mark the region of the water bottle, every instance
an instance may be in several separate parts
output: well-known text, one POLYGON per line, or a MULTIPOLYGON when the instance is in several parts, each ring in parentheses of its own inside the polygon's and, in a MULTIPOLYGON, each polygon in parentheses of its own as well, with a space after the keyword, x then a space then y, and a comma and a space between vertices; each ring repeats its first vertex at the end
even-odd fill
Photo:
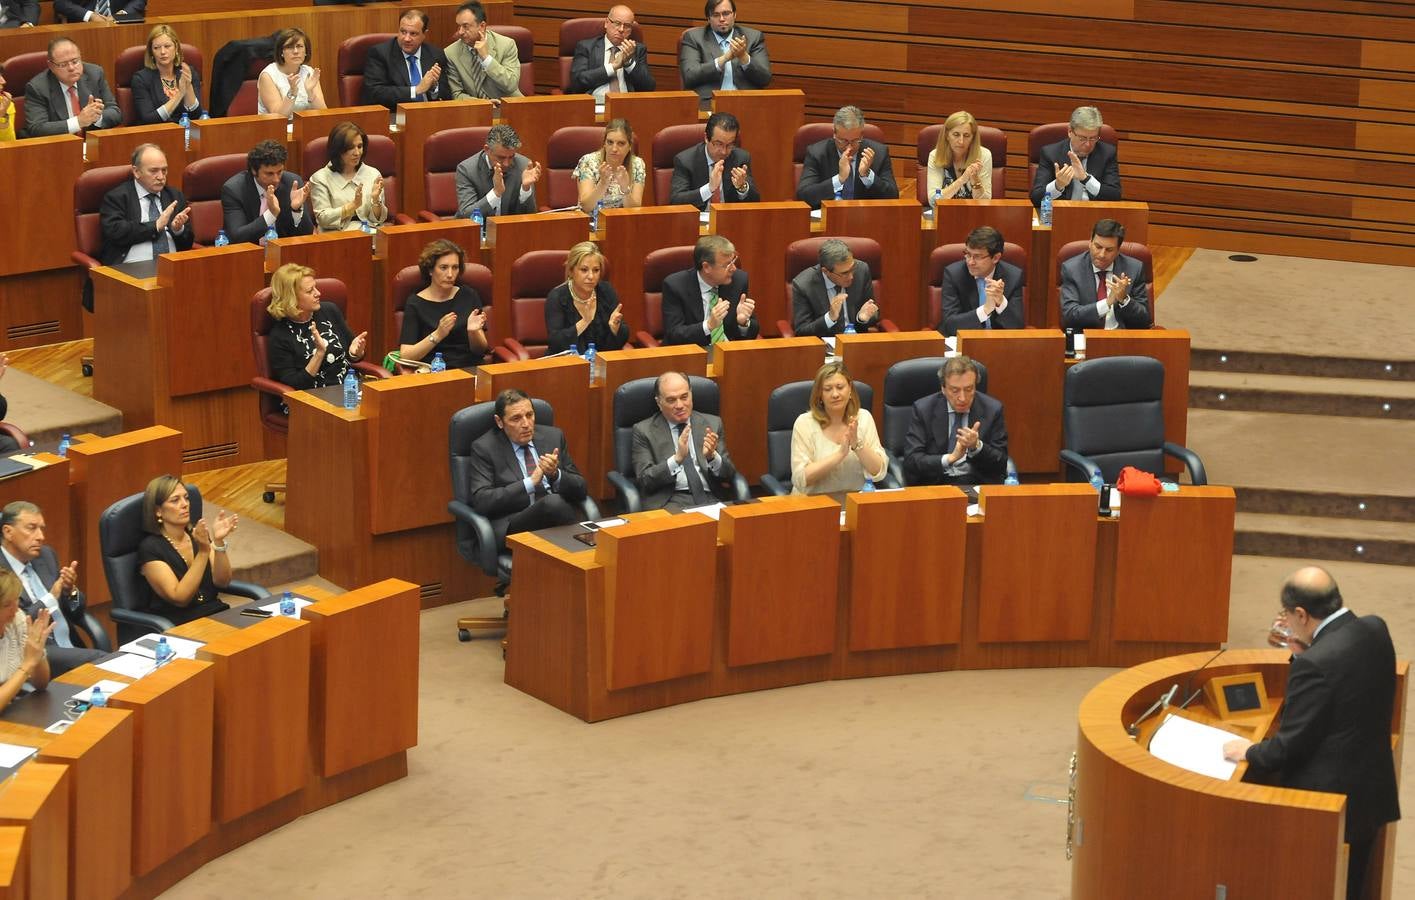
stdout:
POLYGON ((1052 216, 1053 202, 1050 197, 1044 195, 1040 207, 1040 223, 1045 226, 1050 226, 1052 223, 1052 216))
POLYGON ((292 592, 286 591, 282 596, 279 605, 279 611, 281 616, 293 618, 297 616, 297 611, 292 592))
POLYGON ((154 651, 154 655, 157 666, 161 666, 171 660, 175 655, 173 650, 165 636, 161 636, 154 651))
POLYGON ((577 343, 572 343, 569 348, 570 354, 574 356, 580 356, 580 355, 577 343))
POLYGON ((589 384, 593 385, 596 380, 595 376, 596 358, 596 346, 595 342, 589 342, 584 357, 588 364, 589 374, 589 384))
POLYGON ((230 242, 229 238, 224 230, 225 229, 220 229, 215 239, 215 246, 220 247, 228 246, 230 242))
POLYGON ((861 492, 866 493, 871 493, 876 491, 876 488, 873 479, 870 475, 866 474, 861 488, 861 492))
POLYGON ((207 111, 203 110, 201 114, 198 118, 199 121, 204 121, 209 119, 211 117, 207 111))
POLYGON ((935 214, 936 204, 942 200, 941 188, 936 188, 933 194, 926 214, 931 216, 935 214))
POLYGON ((603 206, 603 200, 597 202, 590 218, 590 228, 591 232, 598 232, 600 213, 603 206))
POLYGON ((57 449, 57 455, 61 457, 66 457, 71 444, 70 433, 63 433, 57 449))
POLYGON ((279 237, 275 227, 271 226, 267 230, 265 234, 260 241, 260 245, 263 247, 267 247, 270 242, 274 241, 279 237))
POLYGON ((359 399, 359 388, 358 379, 353 369, 349 368, 343 381, 343 405, 346 410, 353 410, 358 407, 359 399))
POLYGON ((1004 481, 1004 485, 1015 486, 1019 484, 1019 481, 1017 475, 1014 471, 1009 470, 1006 474, 1004 481))
POLYGON ((106 707, 108 702, 107 698, 103 693, 100 687, 96 684, 92 689, 89 704, 90 708, 97 708, 106 707))
POLYGON ((857 333, 855 326, 853 321, 847 318, 844 325, 843 334, 852 335, 857 333))
POLYGON ((191 143, 191 123, 189 115, 184 111, 181 116, 178 123, 184 130, 184 147, 189 150, 191 143))
POLYGON ((448 368, 441 352, 436 352, 430 364, 430 371, 434 373, 444 372, 448 368))
POLYGON ((843 191, 839 189, 834 191, 834 195, 833 200, 839 201, 843 199, 843 191))
POLYGON ((479 230, 484 228, 484 216, 480 207, 474 207, 471 216, 471 220, 478 226, 479 230))

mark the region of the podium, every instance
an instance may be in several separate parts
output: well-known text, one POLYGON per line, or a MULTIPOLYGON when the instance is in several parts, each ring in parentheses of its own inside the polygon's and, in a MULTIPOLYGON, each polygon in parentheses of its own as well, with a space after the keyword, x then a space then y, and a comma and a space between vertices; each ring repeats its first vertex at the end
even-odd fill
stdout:
POLYGON ((188 153, 188 161, 220 155, 235 154, 245 155, 258 143, 265 140, 275 140, 283 145, 287 143, 288 123, 286 117, 272 114, 213 118, 192 122, 192 141, 188 153))
POLYGON ((690 205, 664 206, 649 206, 646 199, 644 208, 602 210, 599 218, 600 235, 598 243, 607 261, 605 278, 614 284, 623 307, 624 317, 631 334, 646 328, 642 271, 645 257, 654 250, 677 246, 691 246, 697 242, 699 231, 698 210, 690 205))
MULTIPOLYGON (((1344 796, 1224 781, 1185 771, 1155 758, 1125 732, 1125 724, 1133 721, 1175 682, 1197 690, 1214 677, 1260 671, 1270 694, 1281 694, 1287 681, 1288 653, 1280 650, 1228 650, 1216 661, 1211 653, 1196 653, 1155 660, 1108 677, 1089 692, 1080 704, 1073 795, 1069 810, 1074 819, 1070 895, 1078 900, 1116 900, 1154 894, 1157 876, 1162 876, 1165 897, 1209 897, 1220 884, 1230 897, 1341 897, 1345 896, 1344 796)), ((1391 897, 1391 863, 1395 824, 1391 823, 1373 849, 1366 897, 1391 897)), ((1391 735, 1397 761, 1401 758, 1409 662, 1397 660, 1395 708, 1391 735)))
MULTIPOLYGON (((670 345, 653 348, 631 349, 599 353, 597 357, 604 365, 604 381, 599 393, 599 407, 591 421, 592 454, 588 455, 582 474, 586 477, 591 496, 602 498, 610 494, 606 472, 615 468, 613 396, 621 385, 639 378, 656 377, 668 371, 679 371, 689 375, 706 376, 707 355, 704 349, 695 345, 670 345)), ((727 445, 730 452, 734 446, 729 436, 727 445)))
MULTIPOLYGON (((271 272, 284 264, 295 263, 315 270, 317 277, 337 278, 345 284, 347 292, 345 318, 352 334, 356 335, 371 328, 373 317, 374 280, 373 275, 373 242, 369 235, 359 231, 338 231, 311 235, 279 238, 271 243, 269 267, 271 272)), ((306 211, 307 216, 313 214, 312 209, 306 211)))
POLYGON ((873 391, 874 402, 871 414, 879 431, 883 432, 884 388, 885 377, 890 366, 904 360, 922 357, 942 357, 945 353, 945 339, 936 331, 924 331, 878 332, 836 335, 836 353, 844 363, 852 379, 869 384, 873 391))
POLYGON ((988 394, 1003 402, 1009 433, 1008 450, 1020 472, 1056 473, 1061 469, 1062 413, 1063 385, 1065 362, 1065 337, 1059 330, 981 330, 965 329, 958 333, 958 350, 987 366, 988 373, 988 394))
MULTIPOLYGON (((543 95, 502 98, 500 105, 500 115, 502 122, 514 128, 522 143, 519 153, 547 167, 549 138, 558 128, 570 126, 592 126, 596 124, 594 98, 587 94, 572 95, 543 95)), ((542 181, 537 184, 537 200, 546 203, 548 188, 543 174, 542 181)))
POLYGON ((155 143, 163 152, 168 164, 168 185, 181 190, 183 171, 189 159, 185 144, 185 130, 176 124, 170 123, 89 130, 85 133, 86 149, 85 156, 88 168, 115 166, 131 166, 132 155, 136 147, 144 143, 155 143))
POLYGON ((922 270, 920 255, 921 237, 920 211, 918 203, 913 198, 888 200, 827 200, 822 203, 822 234, 828 236, 855 236, 872 238, 882 246, 882 273, 875 274, 881 282, 879 302, 882 317, 892 319, 902 331, 928 327, 920 274, 922 270))
MULTIPOLYGON (((1154 328, 1145 330, 1115 329, 1086 330, 1088 359, 1130 355, 1152 357, 1164 365, 1165 375, 1162 400, 1166 441, 1186 445, 1191 336, 1187 330, 1154 328)), ((1166 456, 1164 461, 1166 472, 1183 472, 1183 462, 1166 456)))
POLYGON ((778 320, 793 320, 793 313, 789 282, 799 273, 786 271, 786 250, 792 242, 810 237, 810 207, 803 202, 791 200, 779 202, 710 204, 709 231, 732 241, 739 254, 739 265, 749 276, 748 295, 757 302, 755 316, 760 324, 762 336, 779 337, 778 320))
POLYGON ((797 181, 794 170, 793 137, 804 122, 805 94, 799 89, 786 90, 718 90, 713 92, 713 111, 735 114, 741 126, 740 134, 750 148, 753 158, 752 175, 762 201, 794 200, 797 181))
POLYGON ((463 127, 490 126, 493 118, 493 105, 490 100, 469 99, 426 102, 398 103, 397 112, 399 151, 398 170, 401 199, 398 209, 412 217, 426 207, 424 170, 424 144, 430 136, 440 130, 463 127))
POLYGON ((785 383, 812 379, 824 361, 825 345, 818 337, 805 337, 762 341, 723 341, 714 346, 716 377, 720 388, 721 416, 727 434, 734 437, 729 445, 736 468, 749 482, 756 482, 767 470, 765 439, 767 400, 774 389, 785 383))
POLYGON ((578 211, 490 217, 486 225, 486 238, 491 254, 494 289, 492 302, 509 314, 511 293, 511 270, 515 261, 526 252, 544 249, 567 250, 576 243, 592 237, 589 232, 589 217, 578 211))
MULTIPOLYGON (((604 118, 606 122, 618 118, 625 118, 633 127, 637 140, 636 155, 643 159, 647 175, 642 203, 644 207, 669 204, 669 197, 655 197, 653 138, 661 129, 674 125, 698 123, 699 98, 694 91, 654 91, 650 92, 612 92, 606 95, 604 118)), ((666 167, 672 164, 670 159, 662 163, 666 167)))

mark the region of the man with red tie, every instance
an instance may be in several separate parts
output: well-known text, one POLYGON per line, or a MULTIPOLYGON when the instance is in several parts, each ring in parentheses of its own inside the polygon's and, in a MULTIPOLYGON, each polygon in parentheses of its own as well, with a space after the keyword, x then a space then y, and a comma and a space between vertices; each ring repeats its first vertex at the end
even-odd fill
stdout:
POLYGON ((1074 329, 1146 329, 1153 326, 1148 300, 1149 284, 1143 280, 1143 263, 1119 252, 1125 233, 1124 225, 1114 219, 1100 219, 1094 224, 1088 252, 1069 259, 1061 267, 1062 281, 1060 289, 1062 327, 1074 329))
POLYGON ((121 111, 107 83, 103 68, 83 61, 79 47, 72 39, 60 37, 51 41, 47 52, 48 70, 29 80, 25 90, 25 127, 21 137, 37 137, 80 133, 89 128, 110 128, 121 124, 121 111))

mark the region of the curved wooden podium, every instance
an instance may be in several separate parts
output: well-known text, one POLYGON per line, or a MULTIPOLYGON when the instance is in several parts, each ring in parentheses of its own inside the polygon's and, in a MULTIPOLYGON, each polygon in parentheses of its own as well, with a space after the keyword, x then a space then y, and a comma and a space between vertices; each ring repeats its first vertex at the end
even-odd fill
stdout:
MULTIPOLYGON (((1214 676, 1259 671, 1275 705, 1285 689, 1289 654, 1280 650, 1233 650, 1222 654, 1194 653, 1161 659, 1122 671, 1097 685, 1080 705, 1070 844, 1073 850, 1071 896, 1080 900, 1135 897, 1155 893, 1156 879, 1164 879, 1164 897, 1280 897, 1343 898, 1345 891, 1344 796, 1272 787, 1240 782, 1246 764, 1228 782, 1189 772, 1155 758, 1145 748, 1148 730, 1142 730, 1142 744, 1132 740, 1125 729, 1173 684, 1182 692, 1198 690, 1214 676)), ((1395 828, 1392 823, 1375 846, 1365 897, 1389 897, 1395 828)), ((1398 661, 1392 737, 1398 773, 1409 662, 1398 661)), ((1217 722, 1217 716, 1196 702, 1189 709, 1217 722)))

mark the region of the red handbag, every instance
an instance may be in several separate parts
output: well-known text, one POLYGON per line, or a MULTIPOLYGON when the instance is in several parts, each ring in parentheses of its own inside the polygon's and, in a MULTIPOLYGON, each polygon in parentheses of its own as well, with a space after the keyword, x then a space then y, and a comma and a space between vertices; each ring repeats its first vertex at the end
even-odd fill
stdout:
POLYGON ((1131 466, 1126 466, 1121 470, 1116 485, 1117 490, 1123 495, 1148 496, 1153 496, 1161 493, 1161 484, 1158 478, 1150 473, 1131 466))

